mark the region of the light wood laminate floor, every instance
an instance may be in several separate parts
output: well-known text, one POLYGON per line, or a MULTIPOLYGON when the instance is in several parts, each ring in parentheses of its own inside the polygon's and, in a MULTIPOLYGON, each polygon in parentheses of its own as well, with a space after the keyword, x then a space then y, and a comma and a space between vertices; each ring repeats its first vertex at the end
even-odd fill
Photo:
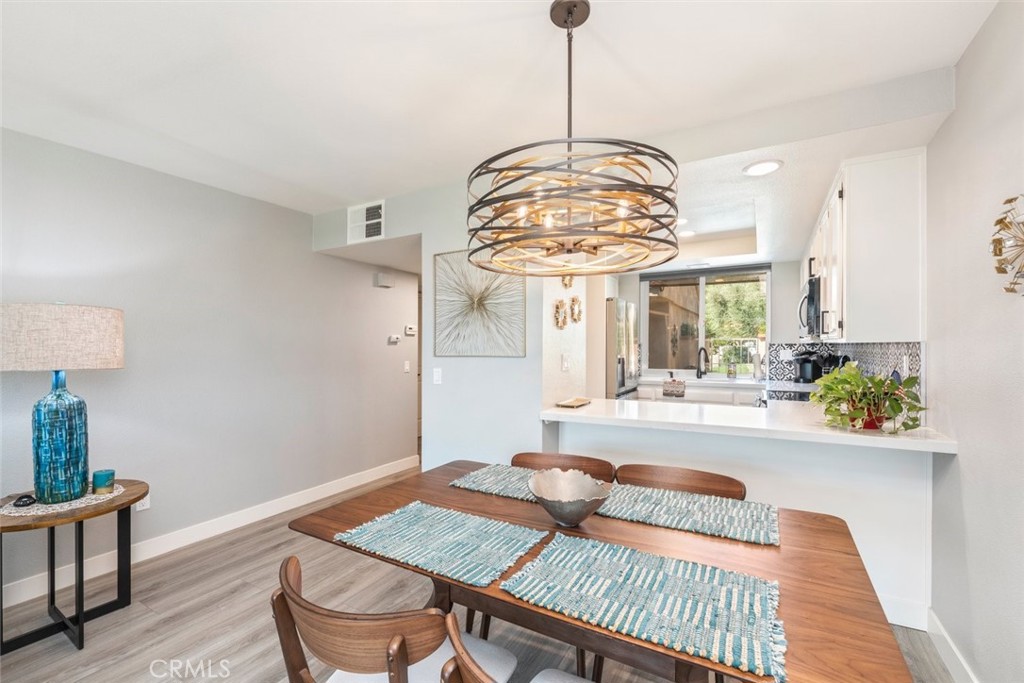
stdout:
MULTIPOLYGON (((80 652, 61 634, 5 655, 0 660, 2 683, 80 682, 124 683, 183 680, 213 680, 244 683, 287 683, 269 602, 282 558, 297 554, 303 566, 304 593, 315 602, 346 611, 387 611, 422 607, 430 595, 430 582, 423 577, 289 530, 286 524, 295 517, 366 491, 371 485, 293 510, 133 566, 133 605, 86 624, 86 648, 80 652)), ((520 663, 511 683, 526 683, 540 670, 552 667, 574 672, 574 648, 495 619, 490 639, 516 653, 520 663)), ((900 646, 918 683, 953 683, 926 633, 894 626, 900 646)), ((44 598, 9 607, 3 615, 7 638, 46 622, 44 598)), ((604 683, 663 683, 660 679, 608 660, 603 674, 604 683)), ((87 581, 87 607, 113 597, 115 591, 113 574, 87 581)), ((58 593, 58 604, 69 609, 74 598, 69 589, 58 593)), ((321 682, 327 679, 326 669, 310 657, 314 676, 321 682)), ((376 482, 381 486, 404 475, 398 475, 376 482)))

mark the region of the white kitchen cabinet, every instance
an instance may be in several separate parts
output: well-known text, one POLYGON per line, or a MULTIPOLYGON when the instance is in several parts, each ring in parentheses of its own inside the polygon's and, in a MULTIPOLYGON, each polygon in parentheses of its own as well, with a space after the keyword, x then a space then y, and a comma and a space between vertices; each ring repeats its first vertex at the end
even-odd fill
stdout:
POLYGON ((876 156, 850 160, 844 163, 829 193, 814 233, 805 252, 805 259, 814 257, 814 273, 822 277, 822 339, 849 342, 921 341, 923 336, 922 314, 923 308, 923 244, 925 205, 925 152, 923 147, 876 156))

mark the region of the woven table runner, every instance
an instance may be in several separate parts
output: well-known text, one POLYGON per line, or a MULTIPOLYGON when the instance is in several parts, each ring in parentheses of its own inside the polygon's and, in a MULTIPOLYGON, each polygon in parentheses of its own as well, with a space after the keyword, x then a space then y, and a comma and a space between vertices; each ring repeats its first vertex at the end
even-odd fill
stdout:
POLYGON ((546 532, 414 501, 408 505, 346 532, 336 534, 333 540, 474 586, 485 586, 490 584, 542 539, 546 536, 546 532))
MULTIPOLYGON (((765 545, 780 545, 777 507, 763 503, 625 484, 615 484, 608 499, 598 510, 596 514, 603 516, 765 545)), ((493 464, 467 474, 451 482, 451 486, 515 499, 536 502, 528 487, 529 478, 537 470, 500 464, 493 464)))
POLYGON ((31 505, 22 507, 15 507, 13 501, 0 508, 0 514, 7 516, 28 516, 49 513, 63 512, 100 503, 113 498, 124 492, 124 487, 119 484, 115 484, 113 491, 105 494, 93 494, 90 486, 87 494, 82 497, 66 502, 53 504, 35 503, 31 505))
POLYGON ((773 677, 779 683, 785 682, 784 655, 787 647, 782 622, 776 619, 779 592, 777 582, 701 564, 669 558, 598 541, 557 534, 537 558, 500 586, 512 595, 527 602, 600 627, 755 674, 773 677))
POLYGON ((625 484, 616 484, 609 497, 597 512, 599 515, 662 527, 688 531, 764 545, 780 545, 778 508, 770 504, 625 484))
POLYGON ((532 502, 537 501, 529 489, 528 484, 530 477, 538 470, 501 464, 492 464, 469 473, 451 482, 451 486, 479 492, 532 502))

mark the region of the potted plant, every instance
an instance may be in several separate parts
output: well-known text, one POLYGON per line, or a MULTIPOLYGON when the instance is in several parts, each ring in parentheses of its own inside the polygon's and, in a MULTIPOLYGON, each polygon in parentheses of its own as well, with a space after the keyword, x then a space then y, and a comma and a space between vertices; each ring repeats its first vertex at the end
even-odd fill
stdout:
POLYGON ((902 430, 911 430, 920 427, 919 413, 925 410, 915 390, 919 383, 918 376, 910 376, 900 381, 899 376, 864 375, 856 362, 849 362, 817 380, 818 390, 809 396, 812 402, 823 406, 827 425, 850 426, 860 429, 882 429, 886 422, 891 421, 891 427, 884 430, 894 434, 902 430))

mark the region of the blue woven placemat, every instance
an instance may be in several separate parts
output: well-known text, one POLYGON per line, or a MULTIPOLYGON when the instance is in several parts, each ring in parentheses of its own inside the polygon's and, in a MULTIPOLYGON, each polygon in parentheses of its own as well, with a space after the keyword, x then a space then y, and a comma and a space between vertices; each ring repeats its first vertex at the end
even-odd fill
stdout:
POLYGON ((474 586, 485 586, 490 584, 542 539, 546 532, 414 501, 408 505, 348 531, 336 534, 333 540, 474 586))
POLYGON ((529 489, 528 484, 531 475, 538 470, 501 464, 492 464, 469 473, 451 482, 451 486, 484 493, 533 502, 537 501, 529 489))
POLYGON ((778 507, 764 503, 625 484, 616 484, 609 497, 596 513, 600 515, 657 526, 694 532, 765 545, 780 545, 778 507))
MULTIPOLYGON (((780 545, 777 507, 763 503, 624 484, 615 484, 608 499, 596 513, 603 516, 765 545, 780 545)), ((500 464, 493 464, 467 474, 452 482, 451 486, 515 499, 536 502, 528 487, 529 478, 536 470, 500 464)))
POLYGON ((512 595, 527 602, 620 633, 755 674, 773 677, 779 683, 785 682, 784 655, 787 647, 782 623, 776 619, 779 592, 777 582, 701 564, 659 556, 616 545, 558 534, 536 559, 500 586, 512 595))

